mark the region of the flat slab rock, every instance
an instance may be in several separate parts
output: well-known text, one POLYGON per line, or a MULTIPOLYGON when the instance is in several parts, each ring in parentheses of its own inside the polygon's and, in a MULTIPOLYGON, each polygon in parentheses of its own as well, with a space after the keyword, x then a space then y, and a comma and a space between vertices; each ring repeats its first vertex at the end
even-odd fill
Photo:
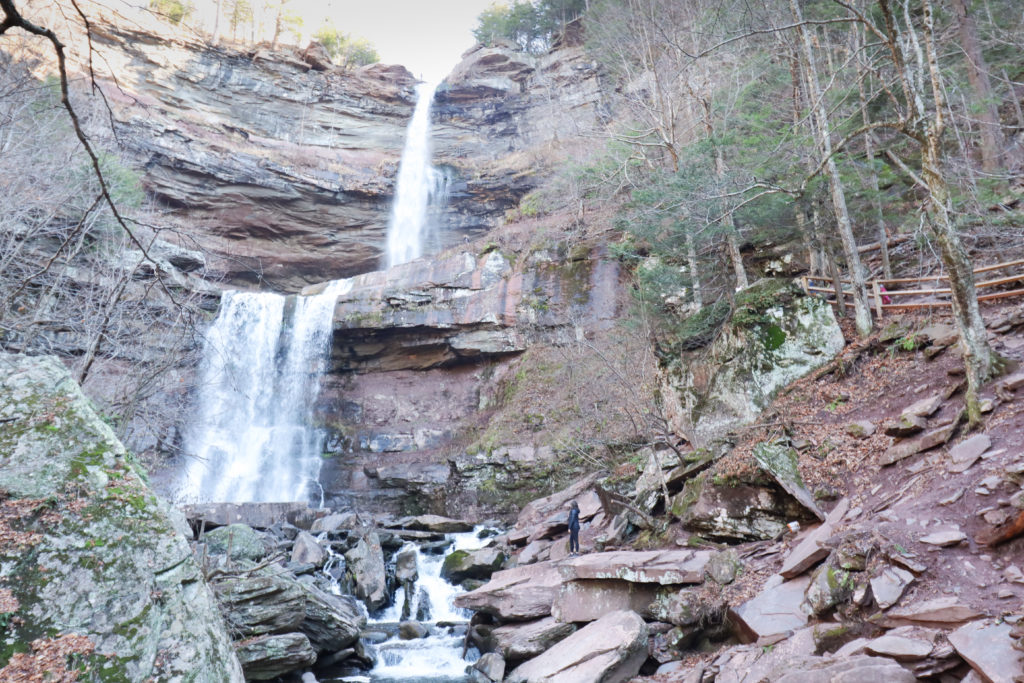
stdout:
POLYGON ((979 618, 984 615, 970 606, 961 604, 956 597, 949 597, 937 598, 888 612, 876 621, 878 625, 889 628, 914 624, 939 626, 949 626, 962 624, 979 618))
POLYGON ((541 619, 529 622, 515 622, 501 625, 490 632, 489 640, 494 650, 503 656, 508 662, 519 662, 536 656, 547 650, 557 642, 572 634, 577 629, 573 623, 560 623, 552 617, 545 617, 541 619))
POLYGON ((529 620, 549 615, 554 601, 564 580, 555 563, 543 562, 495 572, 488 583, 473 591, 456 596, 454 603, 457 607, 484 612, 509 621, 529 620))
POLYGON ((934 647, 933 642, 920 638, 915 638, 888 634, 867 642, 864 649, 871 654, 889 657, 898 661, 911 661, 923 659, 931 653, 934 647))
POLYGON ((1010 633, 1013 627, 1008 623, 996 624, 980 621, 965 625, 949 634, 948 639, 961 657, 965 660, 987 681, 994 683, 1012 683, 1024 670, 1024 652, 1014 649, 1010 633))
POLYGON ((920 542, 931 545, 942 547, 950 547, 958 544, 967 539, 967 535, 958 529, 948 529, 934 532, 919 538, 920 542))
POLYGON ((741 641, 746 642, 754 642, 761 638, 786 633, 806 626, 809 618, 803 607, 804 595, 810 581, 810 576, 803 576, 764 590, 755 597, 730 611, 730 620, 737 625, 741 641))
POLYGON ((898 567, 886 566, 879 575, 870 580, 871 590, 876 602, 880 608, 887 609, 898 603, 908 585, 914 580, 914 574, 898 567))
POLYGON ((564 562, 558 568, 566 580, 594 579, 617 579, 632 583, 653 583, 662 585, 703 583, 704 571, 714 553, 710 551, 682 550, 656 550, 639 552, 625 551, 614 551, 583 555, 564 562))
POLYGON ((789 554, 784 561, 779 573, 786 579, 791 579, 801 574, 828 556, 830 550, 821 544, 834 534, 837 526, 849 510, 850 505, 849 499, 843 498, 827 516, 825 522, 816 528, 806 533, 801 541, 789 554))
POLYGON ((628 611, 617 611, 605 616, 564 639, 545 652, 514 669, 506 679, 506 683, 623 683, 634 677, 647 657, 648 626, 638 614, 628 611))
POLYGON ((651 616, 648 608, 656 599, 659 586, 655 584, 644 584, 615 580, 597 580, 570 581, 562 585, 551 607, 551 614, 557 621, 568 623, 593 622, 612 612, 627 610, 639 613, 647 617, 651 616))

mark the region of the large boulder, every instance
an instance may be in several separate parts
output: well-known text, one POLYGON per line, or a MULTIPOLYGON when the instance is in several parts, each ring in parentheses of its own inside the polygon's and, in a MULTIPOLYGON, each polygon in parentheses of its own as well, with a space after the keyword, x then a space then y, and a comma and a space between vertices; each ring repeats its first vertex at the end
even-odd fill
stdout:
POLYGON ((654 550, 650 551, 615 551, 587 554, 563 562, 558 569, 566 579, 617 579, 633 583, 651 583, 664 585, 679 584, 697 584, 703 582, 705 570, 713 555, 712 551, 678 550, 654 550))
POLYGON ((683 352, 662 363, 662 392, 671 425, 677 433, 686 434, 695 445, 704 445, 738 427, 753 422, 781 388, 830 361, 845 346, 844 338, 829 304, 819 298, 805 296, 793 282, 780 280, 762 280, 736 294, 733 312, 724 301, 707 307, 685 321, 683 337, 678 341, 683 352))
POLYGON ((508 663, 515 664, 534 657, 548 650, 555 644, 576 631, 576 626, 571 623, 562 623, 549 616, 529 622, 514 622, 495 627, 477 627, 479 635, 475 640, 482 649, 499 653, 508 663))
POLYGON ((215 592, 222 611, 232 631, 242 637, 247 637, 298 630, 304 618, 305 604, 305 595, 298 582, 283 576, 258 575, 245 577, 231 577, 217 582, 214 586, 215 592))
POLYGON ((374 532, 369 532, 362 537, 353 548, 348 551, 345 556, 349 570, 351 571, 355 586, 354 595, 365 602, 368 609, 375 610, 384 606, 388 601, 387 580, 383 552, 378 534, 374 532))
POLYGON ((93 651, 80 656, 105 680, 194 680, 199 671, 210 681, 242 681, 242 673, 214 599, 186 541, 171 518, 171 509, 148 488, 137 466, 107 424, 96 413, 64 367, 54 358, 0 354, 0 536, 0 594, 7 594, 5 643, 20 649, 41 636, 73 633, 86 639, 93 651))
POLYGON ((485 580, 490 578, 493 573, 501 568, 506 559, 505 554, 499 549, 494 546, 475 550, 456 550, 446 556, 441 569, 441 576, 452 583, 459 583, 467 579, 485 580))
POLYGON ((646 617, 650 617, 649 606, 657 599, 660 587, 656 584, 644 584, 615 580, 585 580, 583 581, 570 581, 562 585, 551 607, 551 614, 557 621, 570 623, 593 622, 610 613, 625 610, 639 613, 646 617))
POLYGON ((266 635, 241 641, 236 644, 236 651, 245 673, 246 680, 270 680, 299 668, 312 665, 316 660, 316 654, 306 636, 300 633, 289 633, 276 635, 266 635))
POLYGON ((226 555, 233 561, 245 560, 252 561, 262 560, 268 554, 266 544, 262 535, 247 525, 240 523, 236 523, 212 530, 203 536, 208 553, 212 555, 226 555))
POLYGON ((636 676, 647 657, 648 635, 647 625, 639 615, 628 610, 610 613, 559 642, 542 654, 520 665, 507 676, 506 683, 622 683, 636 676))
POLYGON ((366 624, 366 618, 355 599, 349 596, 337 596, 323 592, 311 585, 300 583, 306 599, 300 630, 306 635, 317 652, 337 652, 353 645, 359 638, 361 631, 366 624))
POLYGON ((454 603, 457 607, 483 612, 507 621, 531 620, 549 615, 554 601, 563 582, 557 566, 553 563, 543 562, 514 568, 494 573, 488 583, 475 590, 456 596, 454 603))

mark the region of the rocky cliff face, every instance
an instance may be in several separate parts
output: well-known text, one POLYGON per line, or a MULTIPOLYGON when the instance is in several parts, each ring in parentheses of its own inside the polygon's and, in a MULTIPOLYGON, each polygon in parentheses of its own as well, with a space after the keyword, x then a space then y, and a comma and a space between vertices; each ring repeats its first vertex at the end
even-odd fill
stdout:
MULTIPOLYGON (((133 22, 89 2, 86 10, 92 15, 92 69, 110 108, 116 138, 142 171, 144 186, 164 207, 184 246, 205 250, 209 275, 238 287, 257 284, 292 292, 306 285, 378 268, 405 130, 414 106, 413 76, 403 67, 375 65, 346 72, 313 54, 263 45, 240 49, 213 46, 158 25, 133 22)), ((537 58, 498 48, 473 51, 439 92, 434 136, 435 158, 452 176, 450 207, 441 220, 440 249, 490 228, 535 185, 534 173, 550 161, 550 146, 573 131, 598 126, 600 107, 597 72, 577 47, 537 58), (572 117, 564 116, 566 97, 571 100, 572 117)), ((86 74, 87 50, 83 40, 69 45, 75 70, 86 74)), ((46 51, 35 52, 41 76, 53 70, 46 51)))

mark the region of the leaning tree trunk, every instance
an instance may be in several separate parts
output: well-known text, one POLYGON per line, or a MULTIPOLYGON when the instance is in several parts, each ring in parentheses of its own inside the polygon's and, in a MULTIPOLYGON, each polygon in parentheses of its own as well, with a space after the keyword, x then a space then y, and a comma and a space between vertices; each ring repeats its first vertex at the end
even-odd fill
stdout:
POLYGON ((815 121, 814 127, 819 149, 824 160, 824 171, 829 180, 831 197, 836 216, 837 225, 852 284, 856 327, 861 336, 870 335, 872 328, 872 317, 866 291, 865 280, 846 202, 843 183, 833 156, 829 122, 818 77, 811 38, 804 25, 798 0, 790 0, 790 6, 801 37, 808 89, 807 95, 811 105, 815 121))

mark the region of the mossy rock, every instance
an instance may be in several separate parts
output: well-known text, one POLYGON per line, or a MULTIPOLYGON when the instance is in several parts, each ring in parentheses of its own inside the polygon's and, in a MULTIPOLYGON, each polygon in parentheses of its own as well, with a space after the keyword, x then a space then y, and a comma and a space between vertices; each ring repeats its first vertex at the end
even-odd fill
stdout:
POLYGON ((57 359, 0 354, 0 481, 0 529, 17 540, 0 547, 0 587, 10 590, 18 605, 6 624, 0 667, 5 666, 14 651, 26 649, 34 639, 72 632, 90 639, 96 650, 86 660, 91 681, 189 680, 242 682, 242 673, 221 616, 187 542, 169 515, 169 506, 149 489, 138 467, 57 359))

